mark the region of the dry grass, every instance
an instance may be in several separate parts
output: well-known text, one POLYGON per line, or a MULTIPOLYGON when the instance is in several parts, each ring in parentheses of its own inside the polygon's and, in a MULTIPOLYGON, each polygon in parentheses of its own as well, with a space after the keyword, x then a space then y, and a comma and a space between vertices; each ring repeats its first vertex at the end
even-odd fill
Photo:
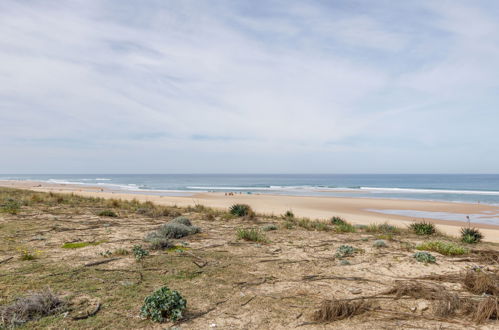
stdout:
POLYGON ((12 327, 20 325, 32 320, 35 320, 45 316, 51 315, 62 311, 66 305, 59 297, 55 295, 49 290, 45 290, 40 292, 34 292, 26 296, 16 300, 10 304, 0 307, 0 326, 8 327, 12 327))
POLYGON ((319 322, 328 322, 340 320, 348 318, 364 313, 370 309, 371 303, 367 301, 363 300, 357 301, 348 301, 332 299, 333 300, 325 300, 321 305, 319 309, 315 311, 312 317, 314 321, 319 322))
POLYGON ((476 294, 487 294, 497 296, 499 296, 499 276, 495 273, 491 273, 483 271, 468 271, 462 279, 463 286, 470 292, 476 294))

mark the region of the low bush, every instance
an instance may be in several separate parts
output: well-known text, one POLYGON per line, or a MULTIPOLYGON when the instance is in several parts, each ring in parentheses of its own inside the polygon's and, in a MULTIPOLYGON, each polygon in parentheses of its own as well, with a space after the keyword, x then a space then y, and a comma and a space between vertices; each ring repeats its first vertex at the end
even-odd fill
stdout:
POLYGON ((349 245, 341 245, 341 246, 337 248, 335 256, 339 258, 343 258, 351 256, 356 252, 357 252, 357 249, 349 245))
POLYGON ((461 228, 461 238, 462 242, 466 243, 471 244, 479 243, 483 238, 483 234, 477 228, 465 227, 466 228, 461 228))
POLYGON ((61 312, 65 309, 65 302, 48 289, 40 292, 34 292, 27 295, 16 300, 10 304, 6 305, 0 307, 0 328, 13 328, 21 325, 29 321, 36 320, 46 316, 52 315, 61 312))
POLYGON ((469 253, 469 250, 466 248, 453 243, 440 241, 432 241, 430 242, 426 242, 416 246, 416 250, 423 250, 436 252, 445 255, 461 255, 469 253))
POLYGON ((140 311, 141 316, 148 318, 156 322, 163 322, 167 320, 175 321, 181 318, 183 310, 185 309, 187 304, 186 300, 182 297, 178 291, 170 290, 168 287, 164 286, 145 298, 144 303, 140 311))
POLYGON ((341 225, 346 223, 346 221, 340 217, 336 216, 333 216, 330 220, 330 222, 334 225, 341 225))
POLYGON ((20 259, 24 261, 28 261, 36 259, 37 257, 34 253, 28 250, 21 250, 20 253, 20 259))
POLYGON ((293 212, 290 210, 289 210, 285 212, 284 217, 287 218, 293 218, 295 217, 293 212))
POLYGON ((98 213, 98 216, 107 217, 118 217, 118 216, 114 211, 110 210, 103 210, 98 213))
POLYGON ((376 248, 383 248, 387 247, 387 245, 385 241, 383 240, 376 240, 373 242, 373 246, 376 248))
POLYGON ((250 217, 254 216, 254 213, 250 206, 246 204, 233 204, 229 209, 229 213, 236 216, 241 217, 246 216, 250 217))
POLYGON ((276 230, 279 228, 274 224, 268 224, 262 227, 263 232, 264 231, 271 231, 276 230))
POLYGON ((168 249, 174 246, 174 244, 170 242, 170 240, 166 238, 153 238, 149 240, 150 248, 152 250, 163 250, 168 249))
POLYGON ((313 221, 307 218, 302 218, 300 219, 294 220, 293 223, 303 228, 309 230, 326 231, 330 231, 333 229, 327 223, 323 221, 315 220, 313 221))
POLYGON ((436 263, 436 258, 431 254, 427 252, 416 252, 413 256, 418 262, 429 263, 436 263))
POLYGON ((179 216, 170 221, 170 223, 174 223, 181 224, 187 226, 192 226, 190 219, 184 216, 179 216))
POLYGON ((252 229, 254 228, 250 229, 238 229, 236 233, 236 235, 238 239, 242 239, 248 241, 263 242, 267 242, 266 236, 262 234, 258 229, 252 229))
POLYGON ((143 249, 141 245, 134 245, 132 249, 132 252, 136 260, 136 261, 140 261, 144 258, 149 255, 149 253, 148 251, 143 249))
POLYGON ((436 233, 436 229, 435 225, 429 222, 421 221, 423 222, 416 222, 409 225, 409 229, 418 235, 424 235, 428 236, 436 233))

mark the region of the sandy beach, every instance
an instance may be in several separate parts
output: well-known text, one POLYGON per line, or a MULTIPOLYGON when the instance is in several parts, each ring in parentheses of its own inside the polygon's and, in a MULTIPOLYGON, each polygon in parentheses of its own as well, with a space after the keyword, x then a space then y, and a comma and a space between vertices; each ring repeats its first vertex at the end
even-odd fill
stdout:
MULTIPOLYGON (((215 208, 226 208, 235 203, 245 203, 250 205, 256 212, 271 215, 280 215, 291 209, 296 216, 314 219, 328 219, 333 216, 340 216, 354 224, 365 224, 386 222, 400 226, 405 226, 415 220, 423 220, 420 218, 375 212, 369 210, 412 210, 430 212, 444 212, 457 215, 455 221, 435 219, 426 216, 424 220, 437 224, 439 230, 450 235, 457 236, 461 227, 467 225, 464 214, 499 214, 499 207, 485 204, 476 204, 407 200, 330 197, 315 197, 278 195, 236 194, 232 196, 227 196, 223 193, 199 193, 188 196, 161 196, 150 194, 115 191, 100 187, 65 184, 60 184, 32 181, 0 181, 0 186, 36 190, 35 191, 76 193, 85 196, 89 196, 129 200, 134 198, 143 201, 151 201, 158 204, 172 206, 170 205, 186 206, 198 204, 215 208)), ((488 224, 472 223, 473 226, 481 229, 485 236, 485 241, 494 242, 499 242, 499 226, 488 224)))

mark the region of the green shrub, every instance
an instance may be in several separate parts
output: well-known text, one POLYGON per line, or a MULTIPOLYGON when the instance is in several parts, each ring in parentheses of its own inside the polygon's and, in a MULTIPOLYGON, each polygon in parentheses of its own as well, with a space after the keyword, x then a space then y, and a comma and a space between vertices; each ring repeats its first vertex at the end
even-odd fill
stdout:
MULTIPOLYGON (((200 228, 195 226, 190 225, 186 225, 182 223, 172 220, 172 221, 159 227, 159 229, 153 232, 150 232, 146 237, 146 241, 150 241, 153 239, 170 239, 174 238, 176 239, 180 238, 200 232, 200 228)), ((185 222, 183 223, 188 223, 184 220, 179 220, 185 222)))
POLYGON ((293 222, 296 224, 300 227, 304 228, 308 230, 329 231, 333 229, 325 222, 316 220, 312 221, 306 218, 302 218, 295 221, 293 222))
POLYGON ((436 241, 432 241, 430 242, 426 242, 416 246, 416 250, 423 250, 437 252, 444 255, 461 255, 466 254, 470 251, 468 249, 450 242, 436 241))
POLYGON ((12 198, 6 198, 8 199, 4 200, 2 204, 0 204, 0 212, 8 213, 14 215, 15 215, 20 211, 22 203, 12 198))
POLYGON ((413 256, 418 262, 431 263, 436 263, 436 259, 434 256, 427 252, 416 252, 413 256))
POLYGON ((151 250, 163 250, 168 249, 174 246, 175 245, 171 243, 169 239, 165 238, 153 238, 149 240, 151 250))
POLYGON ((118 216, 114 211, 110 210, 103 210, 98 213, 98 216, 109 217, 118 217, 118 216))
POLYGON ((187 226, 192 226, 190 219, 184 216, 179 216, 170 221, 169 223, 174 223, 181 224, 187 226))
POLYGON ((144 258, 149 255, 149 253, 148 251, 143 249, 141 245, 134 245, 132 249, 132 252, 136 260, 136 261, 140 261, 144 258))
POLYGON ((373 246, 377 248, 383 248, 387 247, 387 245, 385 241, 383 240, 376 240, 373 242, 373 246))
POLYGON ((262 227, 263 232, 264 231, 271 231, 276 230, 278 229, 276 225, 274 224, 268 224, 262 227))
POLYGON ((330 222, 334 225, 341 225, 346 223, 346 221, 340 217, 336 216, 333 216, 330 220, 330 222))
POLYGON ((409 229, 418 235, 427 235, 425 236, 431 235, 436 233, 436 229, 435 225, 429 222, 421 221, 423 222, 417 222, 410 224, 409 229))
POLYGON ((141 316, 148 318, 156 322, 163 322, 166 320, 176 321, 182 317, 182 312, 186 307, 187 301, 181 296, 179 292, 170 290, 168 287, 164 286, 149 296, 145 298, 144 303, 140 311, 141 316))
POLYGON ((237 238, 249 241, 262 242, 267 242, 266 236, 262 234, 258 229, 252 229, 254 228, 250 229, 238 229, 236 233, 237 238))
POLYGON ((354 233, 355 231, 356 233, 356 228, 352 225, 346 222, 342 223, 341 223, 335 226, 334 230, 339 233, 350 232, 354 233))
POLYGON ((474 244, 480 242, 483 238, 483 234, 477 228, 465 227, 466 228, 461 228, 461 238, 462 242, 470 244, 474 244))
POLYGON ((284 217, 287 218, 294 218, 294 213, 290 210, 289 210, 285 212, 284 217))
POLYGON ((28 250, 22 250, 21 252, 20 259, 24 261, 28 261, 36 259, 36 255, 32 252, 28 250))
POLYGON ((254 213, 250 206, 246 204, 233 204, 229 209, 230 214, 240 217, 247 216, 252 216, 255 214, 254 213))
POLYGON ((358 250, 349 245, 341 245, 341 246, 337 248, 335 256, 339 258, 343 258, 351 256, 358 250))
POLYGON ((374 233, 391 234, 395 234, 400 232, 400 229, 392 225, 387 224, 389 223, 386 223, 382 224, 369 224, 365 230, 367 232, 374 233))

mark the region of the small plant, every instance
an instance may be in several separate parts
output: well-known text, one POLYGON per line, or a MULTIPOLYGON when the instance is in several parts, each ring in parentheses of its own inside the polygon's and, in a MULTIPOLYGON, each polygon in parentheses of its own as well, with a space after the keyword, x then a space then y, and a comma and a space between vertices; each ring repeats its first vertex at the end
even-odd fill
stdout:
POLYGON ((112 256, 113 253, 109 250, 105 250, 107 251, 100 252, 99 254, 104 257, 108 257, 112 256))
POLYGON ((266 236, 262 234, 258 229, 255 229, 251 228, 253 229, 238 229, 236 235, 238 239, 241 239, 249 241, 262 242, 267 242, 266 236))
POLYGON ((169 239, 165 238, 153 238, 149 240, 151 250, 163 250, 171 248, 173 246, 174 246, 170 241, 169 239))
POLYGON ((351 232, 352 233, 356 232, 356 228, 352 225, 346 222, 342 222, 344 223, 340 223, 335 226, 334 230, 339 233, 351 232))
POLYGON ((344 266, 351 265, 350 261, 346 260, 345 261, 344 259, 340 261, 340 265, 344 266))
POLYGON ((268 224, 262 227, 263 232, 264 231, 271 231, 276 230, 279 228, 274 224, 268 224))
POLYGON ((427 236, 432 235, 436 233, 436 229, 435 225, 429 222, 421 221, 423 222, 416 222, 409 225, 409 229, 418 235, 423 235, 427 236))
POLYGON ((376 248, 383 248, 387 247, 387 245, 385 241, 383 240, 376 240, 373 242, 373 246, 376 248))
POLYGON ((474 244, 480 242, 483 238, 483 234, 478 230, 480 229, 469 227, 464 227, 466 228, 461 228, 461 238, 462 242, 470 244, 474 244))
POLYGON ((339 258, 343 258, 351 256, 358 250, 349 245, 341 245, 337 250, 335 256, 339 258))
POLYGON ((179 219, 181 218, 176 218, 177 220, 173 220, 168 223, 163 225, 157 230, 148 234, 146 237, 146 240, 149 241, 156 238, 170 239, 174 238, 178 239, 186 236, 200 232, 200 228, 195 226, 190 225, 186 225, 187 221, 191 221, 185 218, 179 219))
POLYGON ((284 217, 285 218, 293 218, 295 217, 293 212, 290 210, 289 210, 285 212, 284 217))
POLYGON ((173 291, 165 286, 156 291, 152 294, 144 299, 144 303, 140 311, 141 316, 148 318, 156 322, 163 322, 166 320, 176 321, 182 317, 182 313, 186 306, 187 302, 180 294, 178 291, 173 291))
POLYGON ((419 250, 433 251, 445 255, 461 255, 466 254, 470 251, 468 249, 453 243, 440 241, 432 241, 430 242, 426 242, 416 246, 416 249, 419 250))
POLYGON ((12 198, 8 198, 1 204, 0 205, 0 212, 8 213, 14 215, 15 215, 20 211, 21 207, 21 203, 18 201, 12 198))
POLYGON ((140 261, 144 258, 149 255, 149 253, 148 251, 143 249, 141 245, 134 245, 132 249, 132 252, 136 260, 136 261, 140 261))
POLYGON ((436 258, 431 254, 427 252, 416 252, 413 256, 418 262, 422 262, 426 264, 429 263, 436 263, 436 258))
POLYGON ((330 220, 330 222, 334 225, 341 225, 346 223, 346 221, 340 217, 336 216, 333 216, 330 220))
POLYGON ((118 217, 118 216, 114 211, 110 210, 103 210, 98 213, 98 216, 109 217, 118 217))
POLYGON ((250 217, 254 215, 254 213, 250 206, 246 204, 233 204, 229 209, 230 214, 240 217, 246 216, 250 216, 250 217))
POLYGON ((34 253, 28 250, 21 250, 20 253, 20 259, 24 261, 28 261, 36 259, 37 257, 34 253))
POLYGON ((282 226, 284 227, 282 228, 289 229, 293 229, 295 225, 296 224, 292 221, 291 221, 288 220, 284 222, 282 226))

